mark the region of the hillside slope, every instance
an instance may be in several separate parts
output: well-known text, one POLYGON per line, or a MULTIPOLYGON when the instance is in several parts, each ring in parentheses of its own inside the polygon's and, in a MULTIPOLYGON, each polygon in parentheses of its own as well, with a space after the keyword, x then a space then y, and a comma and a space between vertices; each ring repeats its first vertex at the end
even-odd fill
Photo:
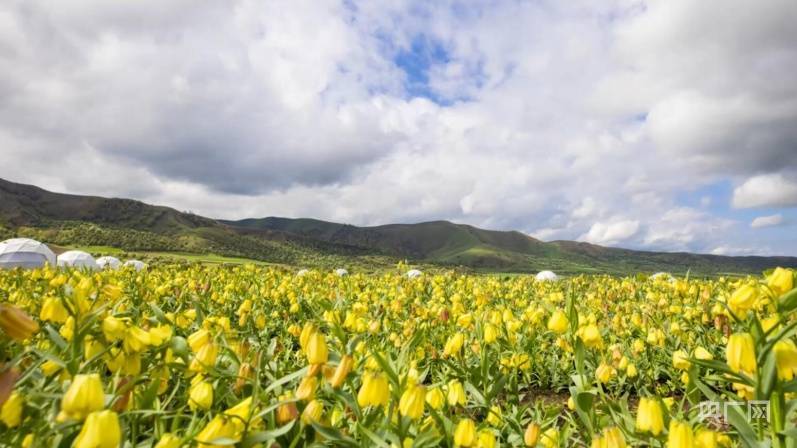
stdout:
POLYGON ((312 219, 268 218, 233 221, 217 220, 133 200, 53 193, 34 186, 14 183, 0 179, 0 236, 29 236, 60 245, 111 246, 127 250, 186 252, 241 257, 273 262, 314 266, 351 265, 373 265, 388 266, 400 259, 446 266, 462 266, 490 271, 527 272, 549 269, 564 273, 595 272, 618 274, 633 272, 670 271, 676 273, 690 272, 701 274, 728 273, 756 273, 775 266, 797 267, 797 257, 731 257, 684 253, 648 252, 604 247, 591 244, 568 241, 543 242, 520 232, 486 230, 467 225, 441 221, 361 227, 312 219))

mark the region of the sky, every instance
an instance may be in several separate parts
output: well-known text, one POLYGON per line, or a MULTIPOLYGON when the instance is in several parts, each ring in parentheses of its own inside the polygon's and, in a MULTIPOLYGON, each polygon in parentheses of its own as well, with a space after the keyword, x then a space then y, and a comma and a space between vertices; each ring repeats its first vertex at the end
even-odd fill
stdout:
POLYGON ((133 198, 221 219, 270 216, 309 217, 361 225, 445 219, 492 229, 521 231, 543 240, 569 239, 629 248, 739 255, 797 255, 797 21, 795 0, 587 0, 357 1, 353 0, 209 1, 6 0, 0 4, 0 177, 61 192, 133 198))

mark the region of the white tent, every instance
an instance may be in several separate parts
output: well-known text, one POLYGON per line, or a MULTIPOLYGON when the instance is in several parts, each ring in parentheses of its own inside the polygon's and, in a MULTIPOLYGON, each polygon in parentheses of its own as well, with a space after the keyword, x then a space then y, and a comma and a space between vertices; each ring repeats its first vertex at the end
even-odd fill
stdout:
POLYGON ((537 281, 557 281, 559 277, 553 272, 548 270, 544 270, 546 271, 540 271, 535 277, 537 281))
POLYGON ((674 281, 674 278, 670 273, 666 272, 658 272, 650 276, 651 281, 652 280, 661 280, 670 281, 670 282, 674 281))
POLYGON ((296 275, 300 277, 307 275, 309 272, 309 270, 307 269, 302 269, 298 271, 296 275))
POLYGON ((41 267, 47 264, 56 265, 56 255, 44 244, 35 240, 24 238, 14 238, 0 242, 0 268, 12 268, 17 267, 32 268, 41 267))
POLYGON ((72 267, 94 269, 98 269, 98 266, 94 258, 89 254, 83 251, 75 250, 71 250, 58 255, 57 260, 57 265, 60 267, 72 267))
POLYGON ((347 270, 342 268, 339 268, 335 270, 336 275, 340 276, 340 277, 348 275, 348 271, 347 270))
POLYGON ((136 271, 140 271, 145 268, 146 268, 146 264, 143 262, 138 260, 132 259, 124 262, 124 266, 129 266, 133 267, 136 271))
POLYGON ((415 269, 412 269, 408 271, 407 270, 406 277, 412 279, 420 277, 422 274, 423 273, 419 270, 415 269))
POLYGON ((122 265, 121 261, 117 258, 110 256, 104 256, 96 259, 97 266, 102 269, 109 268, 115 270, 121 267, 122 265))

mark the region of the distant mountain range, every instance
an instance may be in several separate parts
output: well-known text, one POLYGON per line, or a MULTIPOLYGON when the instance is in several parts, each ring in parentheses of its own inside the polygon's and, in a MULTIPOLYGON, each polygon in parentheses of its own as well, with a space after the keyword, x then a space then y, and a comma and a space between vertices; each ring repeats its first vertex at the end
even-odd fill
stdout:
POLYGON ((734 257, 685 253, 653 252, 604 247, 587 243, 568 241, 543 242, 520 232, 484 230, 472 226, 442 221, 362 227, 303 218, 295 219, 272 217, 234 221, 217 220, 133 200, 53 193, 34 186, 15 183, 0 179, 0 236, 30 236, 59 245, 96 247, 110 246, 129 251, 211 253, 293 265, 321 266, 388 266, 403 258, 417 264, 464 267, 478 270, 508 272, 531 272, 548 269, 563 273, 589 272, 618 274, 663 271, 702 274, 735 273, 755 273, 777 266, 797 267, 797 257, 734 257))

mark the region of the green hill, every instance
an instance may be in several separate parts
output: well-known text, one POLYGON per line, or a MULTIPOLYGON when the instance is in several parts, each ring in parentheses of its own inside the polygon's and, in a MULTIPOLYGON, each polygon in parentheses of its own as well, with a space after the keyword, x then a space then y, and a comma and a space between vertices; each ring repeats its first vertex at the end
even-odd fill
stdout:
POLYGON ((480 270, 506 272, 532 272, 549 269, 562 273, 599 272, 615 274, 662 271, 704 274, 729 273, 756 273, 775 266, 797 267, 797 257, 731 257, 683 253, 651 252, 612 248, 570 241, 543 242, 520 232, 484 230, 471 226, 443 221, 363 227, 304 218, 296 219, 273 217, 235 221, 217 220, 133 200, 53 193, 34 186, 19 184, 0 179, 0 237, 29 236, 50 243, 67 246, 115 247, 122 250, 220 255, 287 264, 325 267, 336 266, 387 267, 404 258, 416 263, 444 266, 461 266, 480 270))

